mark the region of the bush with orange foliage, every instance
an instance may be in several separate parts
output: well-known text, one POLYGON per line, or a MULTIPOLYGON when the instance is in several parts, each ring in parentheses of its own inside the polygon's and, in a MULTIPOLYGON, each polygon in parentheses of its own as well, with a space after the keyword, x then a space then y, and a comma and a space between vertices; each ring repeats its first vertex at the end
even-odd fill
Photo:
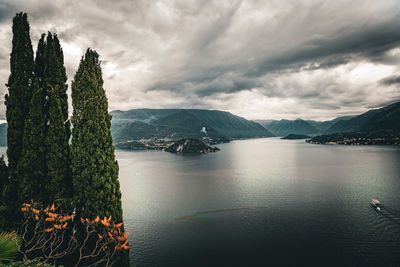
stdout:
POLYGON ((32 203, 24 203, 21 209, 25 215, 25 219, 19 232, 22 240, 22 244, 20 251, 26 263, 39 261, 43 263, 62 264, 68 257, 68 265, 75 266, 112 266, 117 261, 121 251, 126 251, 130 249, 128 242, 128 237, 129 233, 123 231, 123 223, 115 223, 111 217, 102 219, 98 217, 92 220, 81 218, 77 221, 74 214, 65 214, 54 206, 44 208, 40 203, 30 202, 32 203), (73 262, 71 265, 71 258, 73 262))

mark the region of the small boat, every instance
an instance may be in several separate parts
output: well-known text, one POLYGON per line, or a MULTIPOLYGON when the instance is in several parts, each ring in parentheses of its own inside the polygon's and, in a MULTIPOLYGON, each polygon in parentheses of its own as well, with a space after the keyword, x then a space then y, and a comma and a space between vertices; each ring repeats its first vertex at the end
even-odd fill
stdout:
POLYGON ((380 211, 382 207, 382 205, 379 200, 375 199, 371 199, 373 200, 369 203, 378 211, 380 211))

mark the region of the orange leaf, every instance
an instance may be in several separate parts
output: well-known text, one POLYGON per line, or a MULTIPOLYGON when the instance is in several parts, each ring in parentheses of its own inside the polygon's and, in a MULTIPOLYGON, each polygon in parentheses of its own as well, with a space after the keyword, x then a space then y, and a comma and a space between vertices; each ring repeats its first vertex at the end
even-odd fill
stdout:
POLYGON ((56 220, 52 217, 48 217, 50 218, 46 218, 45 221, 52 221, 56 220))
POLYGON ((50 210, 54 212, 55 211, 55 207, 54 202, 50 208, 50 210))
POLYGON ((44 230, 46 231, 44 232, 50 232, 54 230, 53 228, 49 228, 44 230))
POLYGON ((63 226, 62 224, 62 228, 66 229, 65 228, 67 227, 68 223, 66 222, 63 226))

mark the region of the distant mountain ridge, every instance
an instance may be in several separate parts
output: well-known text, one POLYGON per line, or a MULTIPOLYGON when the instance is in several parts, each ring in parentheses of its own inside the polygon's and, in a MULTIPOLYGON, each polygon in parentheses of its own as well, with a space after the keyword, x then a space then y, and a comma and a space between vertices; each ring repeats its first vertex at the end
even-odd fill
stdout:
POLYGON ((111 130, 116 143, 134 139, 147 138, 153 137, 160 138, 199 138, 208 137, 220 141, 228 141, 232 139, 263 137, 272 137, 274 135, 257 123, 232 114, 228 112, 215 110, 185 109, 133 109, 135 110, 122 111, 118 110, 110 112, 113 117, 111 130))
POLYGON ((381 131, 389 131, 400 132, 400 102, 398 102, 393 104, 377 109, 370 110, 362 114, 346 120, 339 121, 330 127, 325 133, 327 134, 347 132, 358 132, 362 131, 366 132, 381 131))
MULTIPOLYGON (((250 121, 227 112, 215 110, 183 109, 136 109, 125 111, 116 110, 111 112, 112 117, 112 133, 115 143, 131 140, 147 139, 152 137, 161 138, 197 138, 210 137, 222 141, 227 141, 234 139, 279 136, 286 136, 290 134, 314 136, 324 134, 362 132, 367 133, 372 136, 379 136, 379 132, 400 134, 400 102, 380 108, 371 110, 357 116, 351 116, 339 117, 329 121, 298 120, 266 120, 250 121)), ((3 122, 0 126, 0 146, 5 146, 7 141, 7 124, 3 122)))
POLYGON ((286 136, 290 134, 305 135, 315 135, 317 134, 321 131, 309 123, 301 119, 291 120, 287 120, 283 119, 278 121, 276 120, 271 121, 262 123, 263 126, 272 133, 277 136, 286 136))
POLYGON ((255 120, 267 129, 272 133, 277 136, 281 136, 283 137, 291 134, 298 135, 308 135, 312 136, 319 135, 324 133, 332 126, 338 122, 350 119, 355 116, 343 116, 327 121, 304 120, 300 119, 292 120, 288 120, 284 119, 280 120, 255 120))

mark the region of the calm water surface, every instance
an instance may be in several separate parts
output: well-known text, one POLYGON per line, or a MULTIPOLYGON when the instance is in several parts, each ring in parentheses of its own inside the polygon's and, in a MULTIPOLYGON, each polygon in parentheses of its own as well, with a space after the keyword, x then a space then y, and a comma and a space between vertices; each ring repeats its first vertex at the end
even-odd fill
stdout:
POLYGON ((159 151, 146 151, 138 152, 116 151, 120 169, 120 179, 126 229, 131 232, 131 260, 137 267, 146 266, 400 266, 400 148, 379 146, 331 146, 306 144, 303 140, 293 141, 268 138, 238 141, 220 145, 221 151, 204 155, 181 156, 159 151), (369 204, 370 198, 378 198, 386 206, 381 212, 376 212, 369 204))
POLYGON ((131 253, 132 262, 138 266, 328 266, 400 266, 400 149, 394 147, 372 146, 328 146, 307 144, 302 141, 291 141, 269 138, 238 141, 220 145, 221 151, 205 155, 181 156, 159 151, 128 152, 117 151, 120 168, 120 179, 123 196, 124 216, 126 227, 131 233, 132 248, 131 253), (378 198, 386 207, 380 214, 369 205, 370 198, 378 198))

